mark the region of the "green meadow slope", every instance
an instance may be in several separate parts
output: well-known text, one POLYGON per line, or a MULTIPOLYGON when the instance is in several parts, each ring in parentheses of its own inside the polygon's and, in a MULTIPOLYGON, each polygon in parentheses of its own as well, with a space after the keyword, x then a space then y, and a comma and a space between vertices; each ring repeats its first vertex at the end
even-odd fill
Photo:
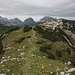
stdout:
MULTIPOLYGON (((70 60, 71 55, 66 52, 62 51, 60 52, 62 52, 62 56, 57 56, 56 51, 58 51, 64 48, 62 48, 63 47, 67 47, 71 49, 71 47, 70 47, 65 43, 61 41, 51 42, 49 40, 49 42, 43 38, 41 34, 38 34, 33 28, 35 27, 33 26, 31 30, 27 32, 23 32, 23 28, 21 28, 18 30, 13 31, 3 39, 3 41, 5 45, 4 48, 5 46, 5 52, 3 54, 1 59, 0 60, 0 74, 3 74, 1 73, 8 75, 60 75, 61 72, 65 72, 65 74, 69 74, 66 71, 70 69, 71 68, 73 68, 73 66, 66 64, 65 65, 65 60, 68 61, 70 60), (40 47, 44 46, 42 45, 48 45, 46 44, 51 45, 51 49, 47 51, 50 53, 54 55, 55 59, 52 59, 48 58, 48 53, 47 53, 40 51, 40 47)), ((75 75, 75 73, 70 73, 70 75, 75 75)))

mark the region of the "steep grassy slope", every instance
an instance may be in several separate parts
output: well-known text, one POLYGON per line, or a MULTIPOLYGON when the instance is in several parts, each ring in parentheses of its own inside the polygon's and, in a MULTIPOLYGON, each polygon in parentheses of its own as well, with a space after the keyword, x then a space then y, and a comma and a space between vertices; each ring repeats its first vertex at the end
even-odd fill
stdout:
MULTIPOLYGON (((40 47, 44 45, 43 44, 47 44, 50 42, 47 42, 43 37, 42 39, 41 34, 39 34, 35 31, 32 29, 31 30, 27 32, 23 32, 23 28, 20 29, 12 32, 7 36, 3 39, 3 40, 5 44, 6 49, 2 57, 2 59, 0 59, 0 74, 5 73, 3 74, 10 75, 55 75, 63 71, 64 72, 70 68, 72 67, 72 66, 65 64, 64 64, 60 61, 59 60, 55 60, 49 59, 47 58, 47 54, 41 51, 40 52, 40 47), (22 41, 18 43, 17 41, 16 43, 16 40, 20 40, 21 38, 25 37, 22 41), (38 43, 35 42, 41 41, 43 40, 42 44, 36 44, 38 43)), ((68 45, 67 45, 61 41, 58 41, 54 43, 52 42, 51 41, 51 46, 52 44, 50 52, 53 53, 56 58, 57 59, 57 58, 63 60, 68 60, 70 59, 70 55, 66 53, 62 52, 63 53, 61 58, 56 56, 55 52, 59 49, 60 51, 61 47, 66 46, 68 47, 68 45)))
POLYGON ((0 26, 0 35, 3 34, 9 30, 10 30, 11 27, 5 26, 0 26))
POLYGON ((12 27, 4 26, 1 24, 0 25, 0 55, 2 52, 3 47, 2 44, 2 38, 1 38, 3 34, 10 30, 12 27))
POLYGON ((12 26, 8 27, 10 26, 5 26, 1 24, 0 25, 0 57, 4 51, 3 52, 4 48, 3 48, 5 44, 4 45, 3 38, 10 33, 15 30, 18 30, 20 28, 17 26, 12 26))

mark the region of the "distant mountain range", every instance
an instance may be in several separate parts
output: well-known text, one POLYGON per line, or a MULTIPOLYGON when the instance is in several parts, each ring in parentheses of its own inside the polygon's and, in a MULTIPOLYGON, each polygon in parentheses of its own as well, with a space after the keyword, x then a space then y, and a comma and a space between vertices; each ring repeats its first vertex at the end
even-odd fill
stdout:
MULTIPOLYGON (((25 21, 24 19, 24 22, 17 18, 11 19, 4 18, 0 16, 0 23, 7 26, 13 25, 20 26, 29 25, 33 25, 37 23, 32 19, 34 18, 30 18, 32 17, 26 19, 25 21)), ((49 17, 50 16, 46 16, 42 18, 37 22, 42 22, 47 20, 51 20, 55 21, 56 19, 57 18, 49 17)))
POLYGON ((42 18, 41 18, 39 22, 43 22, 49 20, 51 20, 56 21, 57 19, 52 17, 46 16, 42 18))
POLYGON ((9 20, 11 26, 12 25, 21 25, 19 26, 23 25, 23 23, 20 19, 16 18, 12 19, 9 20))

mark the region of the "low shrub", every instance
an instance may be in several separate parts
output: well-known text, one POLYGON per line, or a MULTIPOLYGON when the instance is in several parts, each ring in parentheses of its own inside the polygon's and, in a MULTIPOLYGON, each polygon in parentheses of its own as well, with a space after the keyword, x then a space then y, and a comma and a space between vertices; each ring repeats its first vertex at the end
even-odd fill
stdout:
POLYGON ((47 55, 48 53, 48 59, 55 59, 55 57, 52 53, 48 52, 47 55))
POLYGON ((44 46, 40 47, 40 51, 45 52, 48 50, 51 50, 51 45, 42 45, 44 46))
POLYGON ((15 30, 19 30, 19 27, 17 26, 12 26, 10 30, 5 33, 7 33, 11 32, 15 30))
POLYGON ((1 37, 0 38, 0 53, 1 55, 1 51, 3 50, 3 47, 1 37))
POLYGON ((71 51, 70 48, 67 48, 67 51, 69 55, 71 55, 71 51))
POLYGON ((75 65, 75 55, 71 57, 71 62, 73 65, 74 67, 75 65))
POLYGON ((55 59, 55 57, 52 53, 51 54, 49 50, 51 50, 51 45, 45 45, 41 47, 40 46, 40 51, 41 51, 47 54, 48 59, 55 59))
POLYGON ((25 38, 26 37, 21 37, 23 38, 20 38, 14 41, 17 43, 21 43, 25 38))
POLYGON ((56 54, 58 57, 62 57, 62 53, 59 49, 59 52, 57 49, 56 54))
POLYGON ((27 25, 28 26, 26 26, 23 28, 23 32, 27 32, 31 30, 32 28, 32 27, 27 25))
POLYGON ((43 33, 44 31, 40 26, 36 25, 33 30, 37 31, 39 34, 43 33))
POLYGON ((42 42, 41 41, 37 41, 36 44, 42 44, 42 42))
POLYGON ((0 41, 0 52, 3 48, 2 43, 0 41))
POLYGON ((27 38, 31 38, 31 36, 27 36, 27 38))
POLYGON ((36 31, 40 34, 41 34, 43 38, 47 39, 53 42, 60 41, 59 37, 58 36, 55 31, 51 30, 52 29, 44 30, 41 26, 37 26, 33 29, 36 31))

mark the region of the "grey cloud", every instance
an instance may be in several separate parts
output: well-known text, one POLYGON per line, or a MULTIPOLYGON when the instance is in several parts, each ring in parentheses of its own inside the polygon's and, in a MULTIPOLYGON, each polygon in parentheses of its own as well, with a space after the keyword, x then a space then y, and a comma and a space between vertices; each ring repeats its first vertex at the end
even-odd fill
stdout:
POLYGON ((37 14, 39 16, 47 16, 45 15, 49 16, 64 17, 75 17, 75 0, 40 0, 42 1, 38 0, 9 0, 5 1, 7 0, 4 0, 0 1, 0 15, 4 15, 8 17, 9 16, 10 17, 14 16, 12 17, 19 17, 20 15, 21 19, 24 19, 25 15, 27 17, 28 16, 29 17, 30 16, 35 17, 36 16, 37 18, 37 14))

